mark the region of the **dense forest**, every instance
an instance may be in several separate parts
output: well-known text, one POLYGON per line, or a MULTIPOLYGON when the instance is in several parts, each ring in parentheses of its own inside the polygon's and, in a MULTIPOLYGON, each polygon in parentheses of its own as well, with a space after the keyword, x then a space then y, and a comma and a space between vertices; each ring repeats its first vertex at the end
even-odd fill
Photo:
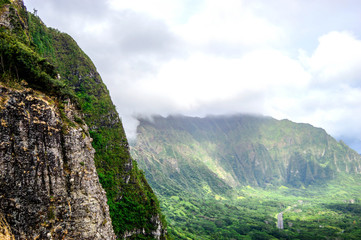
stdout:
POLYGON ((357 239, 361 238, 360 225, 360 170, 361 156, 341 142, 338 142, 323 130, 307 124, 299 124, 286 120, 281 121, 268 117, 244 115, 197 118, 178 116, 170 116, 166 118, 156 116, 151 120, 140 119, 137 140, 131 150, 133 156, 139 160, 139 166, 143 169, 150 184, 159 196, 162 208, 168 220, 170 233, 177 239, 357 239), (277 228, 277 215, 283 213, 283 229, 277 228))

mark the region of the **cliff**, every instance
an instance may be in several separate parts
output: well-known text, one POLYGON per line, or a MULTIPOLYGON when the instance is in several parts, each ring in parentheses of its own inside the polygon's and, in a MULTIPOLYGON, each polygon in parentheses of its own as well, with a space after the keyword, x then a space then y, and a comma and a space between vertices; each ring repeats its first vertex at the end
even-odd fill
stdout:
POLYGON ((118 238, 167 239, 166 223, 161 213, 157 199, 142 173, 130 156, 128 144, 121 121, 112 102, 108 91, 94 65, 71 37, 55 29, 47 28, 40 18, 28 13, 21 0, 13 1, 5 0, 0 2, 0 69, 2 88, 1 112, 3 119, 1 167, 7 175, 1 175, 3 181, 0 185, 0 189, 5 195, 1 199, 5 218, 16 238, 27 236, 34 238, 38 235, 43 239, 55 239, 72 236, 76 239, 113 239, 113 230, 118 238))
POLYGON ((227 189, 248 185, 265 187, 285 185, 295 187, 301 187, 328 181, 340 173, 361 174, 361 156, 341 142, 338 142, 322 129, 314 127, 308 124, 299 124, 286 120, 279 121, 269 117, 262 117, 242 115, 234 116, 226 116, 199 118, 176 116, 164 117, 154 117, 153 121, 141 119, 137 131, 138 135, 136 144, 132 150, 134 156, 139 159, 140 166, 146 171, 148 179, 157 190, 172 192, 178 189, 202 193, 205 185, 217 194, 225 193, 227 189))
POLYGON ((21 239, 115 239, 111 224, 105 193, 100 184, 94 167, 94 151, 86 124, 75 123, 74 119, 79 117, 78 113, 70 103, 60 110, 52 100, 30 89, 16 90, 0 86, 0 122, 0 210, 6 217, 14 235, 21 239), (66 115, 61 117, 61 111, 66 115))

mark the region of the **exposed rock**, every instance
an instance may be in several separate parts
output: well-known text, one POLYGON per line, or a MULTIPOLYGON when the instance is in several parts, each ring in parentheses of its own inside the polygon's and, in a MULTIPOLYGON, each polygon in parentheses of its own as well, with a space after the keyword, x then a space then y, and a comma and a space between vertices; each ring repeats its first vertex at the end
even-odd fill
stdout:
MULTIPOLYGON (((159 215, 156 215, 152 217, 151 222, 154 226, 157 226, 157 229, 151 232, 151 234, 150 234, 153 239, 159 240, 166 239, 165 236, 167 235, 167 231, 162 224, 161 219, 160 221, 159 215)), ((132 239, 138 235, 150 235, 148 234, 147 234, 144 228, 142 229, 135 229, 132 231, 125 231, 124 235, 123 236, 124 239, 130 238, 132 239)))
POLYGON ((166 239, 167 231, 165 227, 163 226, 161 221, 159 215, 156 215, 151 218, 151 222, 154 226, 158 227, 153 231, 149 234, 147 234, 144 228, 142 229, 135 229, 132 231, 125 231, 123 238, 125 239, 129 238, 132 239, 137 235, 150 235, 153 239, 160 240, 166 239))
POLYGON ((125 231, 123 238, 124 236, 124 239, 126 239, 135 235, 143 234, 144 236, 145 232, 145 229, 144 228, 142 229, 138 229, 131 231, 125 231))
POLYGON ((3 9, 0 9, 1 10, 0 19, 0 26, 5 26, 3 27, 7 28, 11 29, 12 28, 10 16, 10 7, 8 4, 6 7, 5 5, 3 9))
POLYGON ((59 109, 52 99, 44 97, 32 90, 15 90, 0 86, 0 210, 4 215, 16 239, 115 239, 109 214, 106 196, 99 182, 94 163, 94 152, 86 124, 81 125, 71 120, 79 117, 77 111, 70 103, 59 109))
POLYGON ((156 230, 152 232, 152 234, 154 238, 159 240, 160 238, 161 240, 161 236, 163 236, 166 234, 162 231, 163 227, 162 224, 160 220, 159 215, 155 215, 157 216, 153 216, 151 220, 153 224, 156 224, 154 225, 158 227, 157 228, 156 230))
POLYGON ((25 10, 26 9, 24 5, 22 0, 11 0, 12 4, 12 5, 8 4, 4 4, 3 8, 0 8, 0 26, 2 26, 8 29, 12 30, 17 26, 15 25, 19 24, 23 27, 21 28, 26 28, 26 24, 23 22, 27 20, 25 20, 20 16, 19 9, 25 10), (16 8, 13 7, 15 6, 16 8))
MULTIPOLYGON (((149 239, 161 229, 162 235, 159 239, 166 239, 167 232, 165 219, 159 217, 161 213, 157 199, 142 173, 133 162, 129 152, 129 147, 121 121, 112 102, 108 91, 90 58, 84 53, 70 36, 55 29, 47 28, 34 11, 34 15, 27 12, 22 0, 11 0, 0 3, 0 28, 4 31, 2 35, 5 45, 9 41, 25 47, 22 52, 30 59, 21 68, 15 63, 8 67, 10 79, 0 79, 11 86, 29 86, 42 91, 48 95, 53 94, 63 99, 76 94, 82 116, 74 116, 74 108, 69 104, 54 103, 29 91, 2 90, 0 102, 0 123, 1 127, 0 142, 0 210, 5 209, 6 218, 16 237, 23 239, 114 239, 109 217, 107 203, 111 206, 111 214, 117 236, 120 240, 126 232, 141 231, 141 236, 130 235, 132 239, 141 237, 149 239), (46 69, 36 70, 34 76, 28 74, 38 65, 31 58, 35 58, 46 65, 46 69), (95 165, 108 198, 106 199, 99 185, 95 165), (90 143, 89 132, 94 139, 92 144, 96 151, 95 155, 90 143), (18 69, 23 69, 26 74, 20 75, 18 69), (61 87, 56 84, 60 82, 65 84, 61 87), (82 127, 83 121, 88 125, 82 127), (8 40, 6 34, 11 34, 8 40), (33 99, 26 99, 29 95, 33 99)), ((6 57, 13 59, 9 54, 3 56, 7 64, 6 57)))

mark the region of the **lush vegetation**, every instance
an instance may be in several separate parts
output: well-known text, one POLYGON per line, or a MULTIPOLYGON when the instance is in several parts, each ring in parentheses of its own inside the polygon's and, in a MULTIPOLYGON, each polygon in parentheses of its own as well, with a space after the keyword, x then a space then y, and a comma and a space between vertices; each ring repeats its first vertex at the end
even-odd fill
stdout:
POLYGON ((10 0, 0 0, 0 7, 1 7, 6 4, 10 4, 10 0))
MULTIPOLYGON (((55 29, 47 28, 38 17, 26 12, 22 7, 14 4, 8 5, 9 1, 0 1, 0 7, 10 6, 12 28, 8 29, 4 27, 0 28, 0 81, 10 86, 20 88, 29 87, 60 99, 57 103, 61 112, 63 100, 69 99, 75 103, 83 114, 83 118, 89 127, 95 150, 95 163, 101 184, 106 191, 114 230, 120 238, 125 232, 144 228, 146 234, 136 236, 137 239, 153 239, 148 235, 158 227, 155 223, 157 215, 162 222, 164 229, 167 223, 161 214, 158 200, 145 179, 144 174, 131 159, 127 141, 121 121, 110 98, 109 93, 91 61, 70 36, 55 29)), ((83 119, 75 119, 80 123, 83 119)))
MULTIPOLYGON (((86 56, 71 37, 54 29, 47 29, 38 18, 29 14, 29 23, 30 31, 36 50, 54 64, 62 79, 76 95, 84 116, 85 121, 91 129, 90 134, 93 139, 93 146, 96 151, 95 162, 100 181, 107 194, 113 226, 116 234, 121 236, 126 230, 131 231, 144 228, 148 233, 156 229, 156 223, 150 220, 155 216, 161 216, 158 200, 149 186, 143 174, 132 161, 129 153, 128 144, 121 122, 107 90, 90 59, 86 56)), ((162 216, 163 226, 166 227, 166 222, 162 216)))
POLYGON ((12 86, 21 85, 21 82, 26 80, 26 84, 30 87, 47 93, 48 94, 61 98, 75 98, 72 92, 67 91, 65 84, 56 78, 56 72, 54 66, 49 63, 46 59, 41 57, 29 47, 17 40, 17 38, 4 32, 0 32, 0 67, 1 81, 12 86))
POLYGON ((361 239, 361 195, 360 190, 361 186, 360 177, 342 176, 336 180, 332 180, 328 185, 318 186, 311 186, 306 189, 300 189, 283 187, 268 189, 248 187, 239 188, 236 192, 239 196, 228 197, 209 194, 201 198, 197 195, 185 194, 168 197, 160 197, 163 210, 170 225, 170 232, 175 239, 303 239, 307 240, 314 239, 361 239), (277 229, 277 215, 283 211, 284 229, 277 229))
MULTIPOLYGON (((55 94, 59 95, 64 86, 61 82, 56 80, 56 73, 54 67, 46 61, 46 59, 39 56, 29 45, 29 40, 22 26, 25 18, 24 17, 25 12, 14 5, 9 5, 10 1, 0 1, 0 7, 6 4, 9 6, 9 14, 13 28, 11 31, 3 27, 0 28, 0 76, 2 82, 15 86, 20 84, 20 82, 26 79, 28 84, 33 88, 47 92, 53 95, 55 94)), ((1 9, 2 12, 5 9, 1 9)))
POLYGON ((151 121, 141 119, 136 143, 132 148, 132 153, 139 161, 139 166, 143 169, 150 184, 159 196, 163 211, 167 218, 171 234, 177 239, 357 239, 361 238, 359 229, 361 218, 359 214, 361 194, 360 176, 356 174, 361 162, 361 157, 341 142, 337 142, 323 130, 304 124, 298 124, 285 120, 279 121, 269 118, 242 115, 230 117, 191 118, 183 117, 156 117, 151 121), (285 229, 281 230, 276 228, 277 215, 283 211, 285 229))
POLYGON ((271 118, 241 115, 229 117, 188 118, 184 117, 155 117, 154 121, 140 120, 141 124, 138 128, 138 138, 132 153, 139 161, 141 168, 145 170, 149 181, 157 187, 157 191, 161 191, 162 185, 167 191, 179 189, 201 192, 207 192, 208 188, 217 194, 224 193, 229 188, 245 185, 259 186, 264 187, 276 185, 284 185, 296 187, 305 187, 312 184, 325 182, 335 177, 340 172, 357 173, 361 166, 361 156, 341 142, 337 142, 323 130, 307 124, 298 124, 285 120, 279 121, 271 118))

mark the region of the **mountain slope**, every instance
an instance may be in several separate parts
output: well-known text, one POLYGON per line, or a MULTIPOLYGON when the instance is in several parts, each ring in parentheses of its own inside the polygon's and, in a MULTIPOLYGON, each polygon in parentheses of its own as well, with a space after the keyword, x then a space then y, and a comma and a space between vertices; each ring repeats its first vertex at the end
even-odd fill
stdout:
MULTIPOLYGON (((279 121, 271 118, 241 115, 236 116, 198 118, 182 117, 154 117, 153 121, 140 120, 136 145, 132 150, 137 159, 142 159, 139 164, 147 172, 150 180, 165 174, 171 179, 176 178, 174 185, 184 189, 179 183, 187 182, 192 183, 194 178, 200 177, 216 193, 221 193, 225 186, 232 187, 248 185, 256 186, 279 185, 285 185, 299 187, 334 178, 339 172, 354 173, 361 173, 361 157, 354 151, 341 142, 337 142, 323 130, 307 124, 298 124, 285 120, 279 121), (211 180, 199 175, 199 172, 213 179, 211 180), (181 178, 187 178, 184 182, 181 178), (155 172, 160 169, 159 174, 155 172)), ((163 185, 160 178, 155 180, 154 185, 163 185)))
POLYGON ((158 116, 148 119, 139 119, 140 123, 137 129, 137 140, 131 148, 132 155, 138 160, 139 166, 143 169, 150 184, 160 197, 162 206, 170 226, 170 231, 176 239, 333 239, 357 239, 361 236, 357 229, 360 217, 352 212, 341 212, 337 209, 358 209, 359 205, 357 199, 361 199, 359 179, 361 156, 341 142, 335 140, 322 129, 285 120, 276 120, 272 118, 246 115, 198 118, 177 116, 162 117, 158 116), (277 229, 277 215, 283 211, 284 230, 277 229), (344 202, 351 202, 356 205, 350 206, 344 202), (321 230, 319 226, 328 226, 321 230))
POLYGON ((21 90, 27 88, 39 91, 46 96, 55 99, 55 107, 59 109, 59 113, 63 118, 66 114, 64 109, 68 104, 72 104, 80 111, 73 120, 78 124, 86 124, 90 129, 84 133, 93 139, 92 146, 95 150, 94 160, 99 179, 106 193, 114 230, 119 238, 166 239, 166 224, 160 212, 158 200, 149 186, 142 172, 137 168, 136 163, 130 157, 128 144, 121 121, 110 98, 109 93, 91 61, 78 46, 71 37, 54 29, 47 28, 38 17, 27 12, 21 0, 5 0, 0 2, 0 19, 1 81, 6 87, 15 88, 21 90))

